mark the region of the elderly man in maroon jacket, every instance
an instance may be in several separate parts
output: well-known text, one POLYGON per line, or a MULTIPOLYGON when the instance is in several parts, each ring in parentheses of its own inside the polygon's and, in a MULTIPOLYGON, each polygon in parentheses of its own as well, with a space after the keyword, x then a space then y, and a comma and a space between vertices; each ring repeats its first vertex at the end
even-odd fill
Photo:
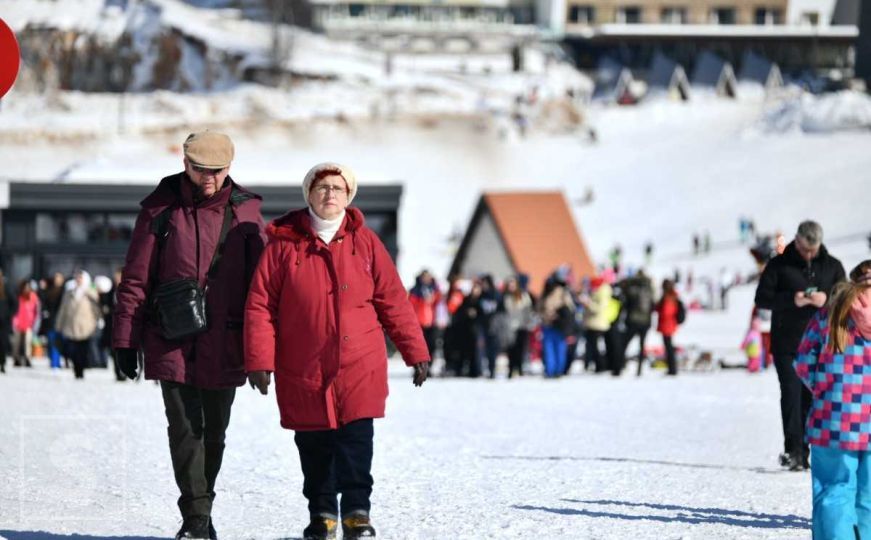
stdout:
POLYGON ((225 436, 236 388, 247 380, 242 353, 242 326, 248 285, 265 243, 260 197, 236 184, 228 175, 235 148, 227 135, 207 131, 190 135, 184 143, 184 171, 162 179, 157 188, 142 201, 117 296, 114 318, 113 345, 123 372, 130 378, 136 378, 138 350, 144 352, 144 378, 160 381, 167 416, 170 451, 177 485, 181 493, 178 503, 184 521, 176 538, 217 538, 210 518, 215 484, 222 460, 225 436), (169 326, 174 324, 156 298, 173 283, 188 287, 205 300, 199 306, 206 316, 191 334, 178 338, 169 326))

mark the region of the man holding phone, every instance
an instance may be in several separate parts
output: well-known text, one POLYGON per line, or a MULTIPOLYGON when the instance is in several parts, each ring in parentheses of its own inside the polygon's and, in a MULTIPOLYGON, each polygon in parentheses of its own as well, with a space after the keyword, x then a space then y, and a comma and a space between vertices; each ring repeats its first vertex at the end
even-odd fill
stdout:
POLYGON ((824 306, 835 283, 846 279, 845 271, 840 261, 829 254, 822 242, 823 232, 819 224, 810 220, 800 223, 794 240, 787 245, 783 253, 773 258, 766 266, 760 278, 755 297, 756 307, 763 309, 771 309, 772 313, 771 346, 780 386, 781 396, 780 402, 784 440, 784 453, 780 455, 780 464, 792 470, 808 469, 809 450, 804 440, 806 419, 811 402, 810 392, 801 382, 794 371, 793 364, 804 329, 816 310, 824 306))

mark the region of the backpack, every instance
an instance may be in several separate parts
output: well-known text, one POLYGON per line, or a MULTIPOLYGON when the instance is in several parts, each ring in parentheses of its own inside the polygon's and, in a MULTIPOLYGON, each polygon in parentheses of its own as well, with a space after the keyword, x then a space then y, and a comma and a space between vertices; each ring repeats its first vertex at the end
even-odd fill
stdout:
POLYGON ((686 308, 683 302, 679 299, 677 299, 677 309, 676 320, 679 325, 684 323, 686 319, 686 308))

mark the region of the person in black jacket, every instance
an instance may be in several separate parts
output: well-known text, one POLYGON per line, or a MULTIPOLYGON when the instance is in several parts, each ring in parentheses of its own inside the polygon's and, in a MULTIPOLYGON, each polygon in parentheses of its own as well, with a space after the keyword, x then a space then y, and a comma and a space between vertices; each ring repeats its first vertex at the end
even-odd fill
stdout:
POLYGON ((756 307, 772 310, 771 346, 781 390, 781 410, 784 439, 784 453, 780 457, 781 464, 793 470, 807 469, 809 450, 804 441, 805 422, 811 402, 811 394, 796 375, 793 364, 802 335, 807 324, 817 310, 824 306, 834 285, 846 279, 845 271, 840 261, 829 254, 822 242, 823 235, 821 225, 812 221, 804 221, 799 226, 794 241, 787 245, 783 253, 773 258, 766 266, 760 278, 755 297, 756 307))
POLYGON ((1 269, 0 272, 0 373, 5 373, 5 367, 8 353, 10 352, 10 336, 12 332, 12 319, 17 309, 16 296, 8 285, 1 269))

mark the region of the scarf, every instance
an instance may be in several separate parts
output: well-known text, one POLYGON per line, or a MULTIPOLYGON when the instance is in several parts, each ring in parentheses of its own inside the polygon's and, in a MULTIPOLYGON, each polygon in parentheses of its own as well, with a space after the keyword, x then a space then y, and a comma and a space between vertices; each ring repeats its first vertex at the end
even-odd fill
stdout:
POLYGON ((319 237, 327 244, 329 244, 341 226, 345 216, 345 212, 343 209, 339 216, 332 220, 323 219, 316 215, 310 206, 308 210, 310 215, 313 228, 319 237))

